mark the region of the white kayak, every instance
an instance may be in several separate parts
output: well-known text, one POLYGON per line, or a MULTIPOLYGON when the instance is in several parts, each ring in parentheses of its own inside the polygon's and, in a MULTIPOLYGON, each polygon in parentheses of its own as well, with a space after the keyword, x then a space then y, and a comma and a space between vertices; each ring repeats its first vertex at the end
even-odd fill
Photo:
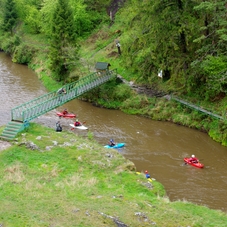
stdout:
POLYGON ((74 128, 83 130, 87 130, 88 128, 85 126, 84 125, 76 126, 74 124, 70 124, 71 127, 74 128))

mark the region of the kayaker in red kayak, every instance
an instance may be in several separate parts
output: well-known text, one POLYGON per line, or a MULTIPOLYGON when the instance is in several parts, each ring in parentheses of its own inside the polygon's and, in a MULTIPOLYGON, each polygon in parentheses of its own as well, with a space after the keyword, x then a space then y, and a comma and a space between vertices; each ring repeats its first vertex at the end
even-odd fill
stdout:
POLYGON ((194 154, 189 158, 189 160, 187 161, 194 163, 198 163, 198 159, 196 158, 194 154))
POLYGON ((63 115, 69 114, 68 113, 67 109, 64 109, 63 113, 62 111, 63 115))

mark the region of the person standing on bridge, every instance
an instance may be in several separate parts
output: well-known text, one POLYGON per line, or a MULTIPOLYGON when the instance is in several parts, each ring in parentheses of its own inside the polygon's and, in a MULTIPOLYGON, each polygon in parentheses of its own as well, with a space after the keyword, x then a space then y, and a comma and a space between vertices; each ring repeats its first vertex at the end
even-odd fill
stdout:
POLYGON ((58 94, 62 94, 62 93, 66 94, 67 93, 65 89, 66 88, 60 88, 57 92, 58 94))
MULTIPOLYGON (((57 92, 58 95, 66 94, 67 93, 65 88, 60 88, 57 92)), ((59 97, 58 101, 61 102, 61 98, 59 97)))

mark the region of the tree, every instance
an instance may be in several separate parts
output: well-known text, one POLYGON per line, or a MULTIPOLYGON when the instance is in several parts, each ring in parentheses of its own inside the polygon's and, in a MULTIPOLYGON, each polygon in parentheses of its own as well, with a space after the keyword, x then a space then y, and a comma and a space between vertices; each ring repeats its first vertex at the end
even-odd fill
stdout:
POLYGON ((17 20, 17 15, 15 7, 15 4, 13 0, 7 0, 5 4, 4 18, 4 22, 2 27, 4 31, 12 32, 11 33, 11 34, 13 33, 13 29, 16 24, 17 20))
POLYGON ((148 80, 156 80, 159 69, 162 69, 164 75, 171 75, 171 81, 181 86, 185 84, 187 72, 196 46, 192 43, 196 37, 197 31, 196 18, 193 9, 196 3, 195 1, 183 0, 174 1, 176 0, 161 0, 145 1, 131 0, 130 11, 125 12, 124 18, 129 18, 129 31, 133 25, 132 33, 124 43, 124 57, 128 62, 130 67, 137 69, 136 73, 141 75, 139 79, 148 80), (139 65, 140 70, 137 70, 139 65))
POLYGON ((66 79, 69 74, 70 70, 74 67, 75 62, 78 57, 78 46, 76 43, 76 32, 74 28, 73 17, 72 11, 68 4, 68 2, 64 0, 58 0, 56 6, 54 10, 53 16, 51 24, 52 24, 52 28, 50 42, 51 47, 50 50, 50 63, 51 61, 50 69, 55 73, 55 78, 59 81, 66 79))
POLYGON ((195 9, 199 16, 200 20, 198 20, 198 29, 200 32, 194 41, 194 43, 198 43, 199 47, 195 53, 194 59, 192 65, 195 73, 191 74, 191 81, 193 81, 194 87, 198 87, 202 80, 204 89, 203 92, 207 99, 213 98, 221 93, 227 93, 227 81, 226 77, 227 67, 226 61, 227 47, 227 8, 226 1, 219 0, 211 1, 202 1, 195 9))

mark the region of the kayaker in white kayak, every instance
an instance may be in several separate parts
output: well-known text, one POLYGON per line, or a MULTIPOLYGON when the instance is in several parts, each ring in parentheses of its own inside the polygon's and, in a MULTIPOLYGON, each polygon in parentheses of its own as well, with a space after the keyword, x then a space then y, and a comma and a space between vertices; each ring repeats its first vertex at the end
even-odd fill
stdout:
POLYGON ((74 123, 74 126, 81 126, 82 125, 80 121, 77 119, 76 120, 74 123))
POLYGON ((116 144, 113 139, 110 139, 109 144, 111 147, 116 145, 116 144))
POLYGON ((196 158, 194 154, 189 158, 189 160, 187 161, 194 163, 198 163, 198 159, 196 158))

